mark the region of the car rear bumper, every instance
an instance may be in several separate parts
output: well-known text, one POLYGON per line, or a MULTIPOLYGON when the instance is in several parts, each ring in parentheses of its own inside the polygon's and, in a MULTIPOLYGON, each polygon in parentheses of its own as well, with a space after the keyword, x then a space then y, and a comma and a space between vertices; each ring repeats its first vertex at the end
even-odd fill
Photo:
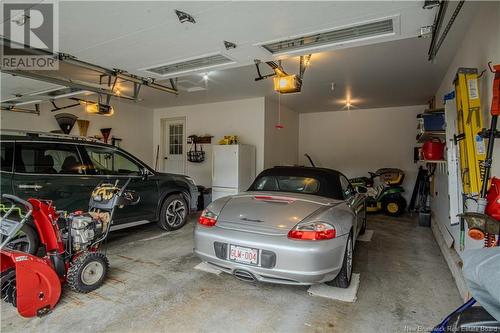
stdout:
POLYGON ((341 268, 346 247, 347 235, 330 240, 314 241, 289 240, 286 235, 266 235, 221 228, 216 226, 209 228, 197 225, 194 232, 195 245, 194 252, 200 259, 213 265, 224 272, 238 276, 240 272, 248 273, 257 281, 282 284, 307 285, 329 281, 336 277, 341 268), (228 251, 230 244, 259 249, 259 265, 254 265, 235 262, 228 259, 228 252, 224 257, 223 252, 228 251), (228 244, 222 252, 220 244, 228 244), (274 254, 274 260, 263 260, 268 258, 274 254), (216 252, 215 243, 219 244, 216 252))

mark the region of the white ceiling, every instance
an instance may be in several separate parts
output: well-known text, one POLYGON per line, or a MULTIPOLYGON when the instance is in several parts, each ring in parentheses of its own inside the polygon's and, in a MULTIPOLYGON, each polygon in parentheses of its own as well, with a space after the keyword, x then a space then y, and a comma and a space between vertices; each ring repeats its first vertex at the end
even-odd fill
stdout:
POLYGON ((221 52, 236 60, 236 67, 253 63, 253 59, 272 59, 271 55, 256 44, 336 27, 395 15, 401 17, 400 35, 383 38, 379 41, 417 36, 421 25, 431 25, 434 15, 434 10, 422 10, 422 1, 364 2, 310 2, 253 1, 241 2, 167 2, 163 1, 149 2, 144 1, 96 2, 60 2, 60 47, 63 52, 67 52, 87 61, 99 63, 104 66, 122 68, 137 74, 148 75, 148 73, 139 69, 217 52, 221 52), (174 12, 175 8, 191 14, 197 22, 180 24, 174 12), (238 48, 229 51, 225 50, 223 43, 224 39, 236 43, 238 48))
MULTIPOLYGON (((436 10, 422 10, 423 1, 312 2, 221 2, 109 1, 65 1, 60 3, 59 43, 61 52, 72 54, 80 59, 111 68, 119 68, 143 76, 155 76, 139 69, 217 52, 221 52, 236 60, 235 64, 211 71, 206 88, 200 73, 179 78, 180 95, 176 96, 146 88, 141 89, 141 104, 155 108, 258 96, 273 95, 270 80, 254 82, 255 74, 254 59, 271 60, 273 56, 256 44, 395 15, 400 19, 399 34, 387 37, 333 47, 313 56, 311 67, 306 71, 302 94, 282 96, 282 101, 300 112, 338 110, 345 104, 346 95, 350 94, 351 102, 359 108, 419 104, 424 103, 435 92, 460 38, 452 36, 438 58, 438 64, 427 63, 427 50, 431 40, 416 38, 421 26, 432 24, 436 10), (185 11, 195 17, 197 24, 179 23, 173 9, 185 11), (238 48, 229 51, 224 48, 224 39, 236 43, 238 48), (189 93, 182 89, 192 85, 208 89, 189 93), (335 90, 331 92, 331 82, 336 82, 335 90)), ((31 80, 16 78, 2 74, 2 100, 27 91, 43 90, 48 85, 42 82, 38 88, 31 80)), ((465 26, 473 6, 467 3, 453 31, 458 37, 465 26)), ((298 70, 295 57, 283 62, 290 73, 298 70)))

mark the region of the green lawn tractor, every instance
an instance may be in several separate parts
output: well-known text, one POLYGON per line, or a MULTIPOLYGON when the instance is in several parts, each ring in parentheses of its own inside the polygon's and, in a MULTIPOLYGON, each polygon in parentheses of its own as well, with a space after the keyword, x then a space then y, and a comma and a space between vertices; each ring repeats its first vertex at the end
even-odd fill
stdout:
POLYGON ((382 168, 373 173, 374 172, 369 172, 370 177, 358 177, 350 180, 353 186, 363 186, 367 188, 367 212, 371 213, 383 211, 386 215, 393 216, 399 216, 404 213, 407 205, 406 199, 401 194, 405 191, 401 185, 403 182, 405 174, 402 170, 395 168, 382 168), (375 186, 375 180, 379 178, 380 184, 375 186))

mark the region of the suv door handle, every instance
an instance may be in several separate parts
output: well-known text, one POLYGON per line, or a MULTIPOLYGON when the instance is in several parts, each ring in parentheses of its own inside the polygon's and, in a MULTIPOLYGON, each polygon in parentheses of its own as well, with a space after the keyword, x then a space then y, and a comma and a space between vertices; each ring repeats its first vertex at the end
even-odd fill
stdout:
POLYGON ((21 184, 17 186, 19 187, 17 188, 22 189, 35 189, 33 190, 37 191, 43 188, 43 186, 34 184, 21 184))

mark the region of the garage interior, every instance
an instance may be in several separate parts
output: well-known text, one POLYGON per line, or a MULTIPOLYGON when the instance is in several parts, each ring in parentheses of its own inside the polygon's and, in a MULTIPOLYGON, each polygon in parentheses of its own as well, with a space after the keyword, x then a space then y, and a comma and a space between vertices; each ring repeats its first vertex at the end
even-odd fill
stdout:
MULTIPOLYGON (((104 142, 128 152, 156 172, 186 175, 199 187, 198 211, 188 215, 185 227, 167 232, 145 219, 110 232, 104 246, 111 267, 102 287, 88 293, 78 293, 63 285, 57 306, 41 317, 23 318, 12 305, 1 301, 1 331, 9 332, 254 332, 429 332, 454 310, 475 295, 462 269, 467 251, 484 250, 485 240, 471 238, 469 216, 456 217, 463 213, 478 212, 492 227, 482 234, 497 253, 500 222, 500 196, 494 197, 495 177, 500 177, 500 148, 489 143, 495 141, 494 110, 499 97, 500 43, 500 1, 439 1, 349 2, 327 1, 294 2, 280 1, 246 2, 190 1, 36 2, 14 15, 3 2, 1 97, 2 167, 2 193, 17 192, 5 182, 17 172, 5 169, 4 135, 50 136, 104 142), (320 283, 328 295, 314 295, 311 286, 242 281, 213 267, 199 266, 202 262, 194 251, 194 231, 203 210, 213 200, 248 189, 236 188, 234 193, 217 187, 217 146, 230 146, 235 143, 254 147, 241 161, 254 177, 264 170, 280 165, 336 169, 352 180, 383 168, 395 168, 405 175, 399 187, 403 213, 392 216, 382 201, 374 204, 375 212, 367 215, 367 232, 356 241, 350 288, 343 290, 320 283), (47 3, 53 4, 54 42, 49 52, 29 46, 24 33, 21 41, 13 39, 15 26, 25 29, 37 18, 28 14, 47 3), (485 183, 483 162, 477 174, 479 189, 463 180, 471 174, 461 145, 485 128, 483 159, 492 162, 485 183), (461 83, 462 68, 473 74, 477 117, 482 117, 481 125, 470 133, 460 127, 460 89, 465 86, 472 100, 471 83, 461 83), (58 68, 37 68, 6 62, 24 44, 21 56, 39 56, 57 60, 58 68), (481 205, 483 183, 489 184, 486 210, 481 205), (349 300, 341 299, 347 289, 353 292, 349 300), (465 195, 474 192, 474 205, 465 195), (424 130, 438 123, 441 128, 424 130)), ((498 313, 490 311, 493 328, 500 331, 498 313)), ((490 274, 500 274, 500 269, 490 267, 490 274)))

